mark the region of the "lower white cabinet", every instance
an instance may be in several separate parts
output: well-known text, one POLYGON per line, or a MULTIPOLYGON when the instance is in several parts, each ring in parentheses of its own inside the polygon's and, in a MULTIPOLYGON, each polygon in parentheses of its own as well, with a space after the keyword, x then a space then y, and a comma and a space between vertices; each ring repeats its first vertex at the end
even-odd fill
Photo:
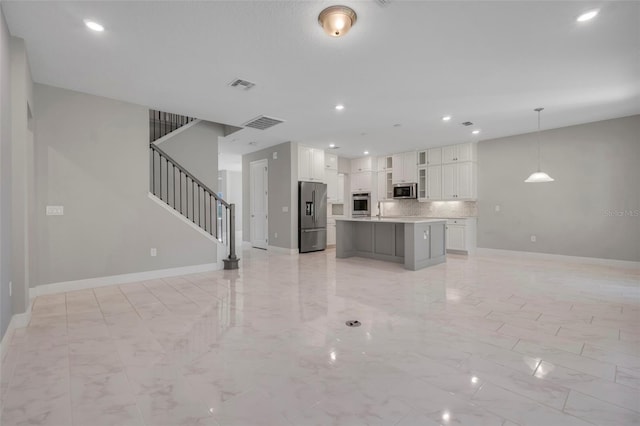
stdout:
POLYGON ((336 244, 336 226, 335 219, 328 219, 327 222, 327 246, 331 246, 336 244))
POLYGON ((476 218, 469 218, 459 219, 447 219, 446 240, 446 247, 447 251, 462 252, 470 254, 475 253, 476 247, 476 218))

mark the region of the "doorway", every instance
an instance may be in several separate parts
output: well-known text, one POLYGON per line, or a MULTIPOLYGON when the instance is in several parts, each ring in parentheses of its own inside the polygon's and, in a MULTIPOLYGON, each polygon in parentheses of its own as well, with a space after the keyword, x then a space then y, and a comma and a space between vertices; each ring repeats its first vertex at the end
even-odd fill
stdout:
POLYGON ((250 163, 250 240, 253 247, 267 250, 268 240, 268 159, 263 159, 250 163))

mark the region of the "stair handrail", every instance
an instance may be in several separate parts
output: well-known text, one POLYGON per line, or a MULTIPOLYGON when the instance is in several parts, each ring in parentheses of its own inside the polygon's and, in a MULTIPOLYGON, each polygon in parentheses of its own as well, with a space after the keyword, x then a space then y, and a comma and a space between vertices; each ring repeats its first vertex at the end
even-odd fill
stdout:
POLYGON ((217 193, 211 189, 189 172, 166 152, 160 148, 154 143, 150 144, 151 149, 155 150, 167 160, 169 161, 183 173, 187 176, 202 188, 206 191, 210 193, 214 198, 226 207, 230 208, 231 204, 224 200, 223 198, 219 197, 217 193))

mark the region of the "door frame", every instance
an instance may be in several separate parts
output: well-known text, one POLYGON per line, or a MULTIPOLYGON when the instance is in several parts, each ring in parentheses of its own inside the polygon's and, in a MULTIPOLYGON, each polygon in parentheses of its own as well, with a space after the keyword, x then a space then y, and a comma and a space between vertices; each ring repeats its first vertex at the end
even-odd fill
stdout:
POLYGON ((263 178, 266 190, 265 199, 265 225, 266 243, 264 249, 268 249, 268 222, 268 170, 268 159, 263 159, 250 162, 249 167, 249 176, 250 180, 249 185, 249 213, 250 217, 249 224, 249 234, 252 247, 261 248, 253 245, 255 240, 254 235, 255 230, 252 216, 254 209, 253 184, 254 180, 254 166, 260 166, 264 167, 264 173, 263 178))

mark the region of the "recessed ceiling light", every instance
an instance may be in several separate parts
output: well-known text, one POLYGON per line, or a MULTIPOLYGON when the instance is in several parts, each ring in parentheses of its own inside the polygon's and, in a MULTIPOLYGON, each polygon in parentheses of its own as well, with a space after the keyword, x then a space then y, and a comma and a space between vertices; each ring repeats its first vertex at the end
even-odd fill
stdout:
POLYGON ((579 16, 576 20, 578 21, 576 22, 585 22, 590 20, 594 18, 598 15, 599 11, 599 10, 595 9, 597 10, 592 10, 584 13, 579 16))
POLYGON ((395 127, 398 128, 396 127, 401 127, 401 124, 399 123, 397 123, 392 126, 395 127))
POLYGON ((369 151, 364 151, 364 155, 368 155, 369 153, 369 151))
POLYGON ((104 30, 104 26, 94 21, 90 20, 85 20, 84 22, 87 27, 92 30, 98 32, 103 32, 104 30))
POLYGON ((335 106, 335 109, 341 111, 339 110, 343 110, 344 109, 344 105, 340 104, 339 104, 335 106))
POLYGON ((442 121, 447 121, 451 120, 452 117, 449 115, 445 116, 442 117, 442 121))
POLYGON ((480 130, 474 130, 473 129, 472 134, 476 135, 480 133, 480 130))
POLYGON ((333 143, 329 144, 330 149, 331 148, 334 148, 336 146, 334 145, 336 144, 333 143))

